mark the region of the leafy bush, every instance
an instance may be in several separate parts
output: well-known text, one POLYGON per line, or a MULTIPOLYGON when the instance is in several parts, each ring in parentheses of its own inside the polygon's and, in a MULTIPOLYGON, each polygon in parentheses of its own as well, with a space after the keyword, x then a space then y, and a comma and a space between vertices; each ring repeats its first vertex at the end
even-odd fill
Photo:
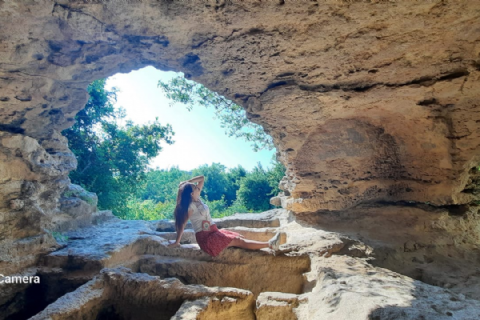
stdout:
POLYGON ((174 219, 173 213, 175 206, 175 202, 171 201, 168 201, 164 203, 160 202, 156 203, 152 200, 146 200, 140 201, 137 199, 132 199, 127 202, 127 213, 124 219, 131 220, 151 220, 170 219, 174 219))
POLYGON ((240 213, 253 212, 247 209, 239 200, 234 201, 230 206, 227 205, 224 199, 220 199, 222 200, 206 201, 205 200, 205 204, 209 207, 212 218, 220 218, 233 215, 236 213, 240 213))

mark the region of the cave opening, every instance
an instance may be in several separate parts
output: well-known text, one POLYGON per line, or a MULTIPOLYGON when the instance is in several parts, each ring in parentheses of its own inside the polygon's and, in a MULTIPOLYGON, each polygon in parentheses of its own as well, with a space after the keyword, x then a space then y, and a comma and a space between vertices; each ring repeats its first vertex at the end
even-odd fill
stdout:
MULTIPOLYGON (((69 140, 69 146, 76 156, 79 165, 70 177, 72 183, 62 194, 59 201, 61 214, 53 218, 52 233, 60 245, 67 247, 83 237, 73 236, 68 232, 87 227, 90 222, 88 218, 95 210, 108 211, 108 207, 97 206, 100 197, 113 198, 91 187, 99 186, 93 183, 89 185, 82 177, 93 175, 93 181, 101 181, 101 174, 107 173, 109 168, 100 163, 102 159, 96 151, 100 149, 102 143, 108 145, 108 137, 115 138, 122 135, 128 135, 128 130, 143 125, 145 130, 152 126, 150 121, 146 124, 139 120, 135 125, 127 116, 142 115, 143 119, 162 118, 161 112, 154 116, 151 111, 139 112, 141 106, 148 104, 149 94, 140 90, 147 87, 138 80, 138 74, 143 71, 161 77, 160 71, 152 67, 147 67, 131 73, 137 73, 137 79, 123 79, 123 85, 118 93, 112 84, 108 83, 114 76, 103 82, 93 81, 88 88, 90 96, 85 109, 79 111, 76 117, 75 131, 68 128, 62 132, 69 140), (119 109, 115 116, 115 102, 129 106, 127 111, 119 109), (142 97, 142 101, 135 103, 122 97, 142 97), (101 115, 114 121, 102 121, 101 115)), ((144 257, 136 261, 133 270, 163 277, 175 277, 185 284, 201 284, 211 286, 230 286, 253 291, 255 296, 265 291, 274 291, 298 294, 302 293, 305 279, 303 273, 309 271, 309 260, 304 256, 300 258, 286 258, 301 261, 287 281, 277 282, 271 278, 280 278, 293 270, 280 266, 274 267, 275 261, 265 264, 265 258, 254 257, 256 263, 250 264, 239 261, 232 262, 237 267, 233 268, 231 262, 215 263, 165 256, 158 261, 155 270, 149 270, 149 257, 144 257), (183 271, 172 276, 168 270, 176 268, 183 271), (244 280, 242 274, 253 274, 254 276, 244 280), (265 273, 270 273, 273 277, 265 277, 265 273), (211 271, 201 276, 206 269, 211 271)), ((275 155, 275 148, 262 150, 253 154, 248 142, 240 143, 232 139, 218 138, 226 135, 222 131, 225 124, 213 123, 214 111, 207 113, 197 112, 198 122, 185 116, 192 111, 179 107, 163 106, 175 111, 170 113, 170 119, 183 118, 186 123, 182 126, 193 130, 179 135, 188 142, 184 148, 172 152, 183 156, 197 145, 196 141, 202 139, 209 150, 216 150, 218 159, 229 157, 230 162, 248 159, 250 168, 246 167, 245 173, 267 176, 271 169, 267 167, 275 155), (192 133, 196 129, 209 128, 204 136, 192 133), (259 155, 255 167, 252 155, 259 155), (229 149, 222 148, 221 143, 227 145, 229 149), (220 143, 215 143, 216 140, 224 140, 220 143)), ((74 255, 69 255, 66 264, 62 266, 63 272, 52 271, 47 268, 39 270, 38 274, 42 279, 42 287, 32 287, 27 290, 27 295, 18 297, 24 302, 14 299, 13 304, 22 304, 26 307, 19 313, 12 314, 8 319, 19 319, 35 315, 47 306, 68 293, 73 292, 91 278, 93 273, 88 276, 82 275, 85 270, 100 269, 99 265, 82 265, 74 255), (42 298, 31 299, 31 290, 38 293, 42 292, 42 298)), ((160 171, 166 173, 173 172, 171 185, 177 187, 178 179, 194 173, 196 169, 182 170, 174 165, 160 167, 157 160, 155 169, 147 166, 147 174, 160 171)), ((122 319, 123 315, 118 303, 114 303, 100 310, 97 318, 122 319)), ((125 215, 115 214, 123 219, 152 221, 174 218, 170 215, 125 215)), ((229 181, 229 169, 218 160, 213 160, 211 166, 205 165, 206 169, 213 169, 212 179, 216 173, 224 174, 223 180, 229 181)), ((205 195, 207 202, 217 213, 211 216, 218 218, 226 215, 218 214, 220 210, 229 208, 221 205, 226 196, 222 194, 218 200, 205 195)), ((266 241, 275 234, 272 230, 259 232, 241 230, 253 240, 266 241)), ((268 203, 274 189, 284 174, 277 166, 276 181, 269 183, 270 190, 266 190, 264 202, 268 203)), ((261 212, 275 207, 260 205, 255 208, 236 205, 235 212, 261 212)), ((183 301, 176 301, 161 308, 169 319, 178 309, 183 301)), ((127 170, 120 167, 118 162, 107 177, 118 180, 127 170)), ((150 209, 158 207, 158 203, 154 203, 152 197, 143 200, 135 208, 150 209)), ((116 151, 110 142, 110 149, 105 148, 103 153, 111 161, 116 151)), ((187 239, 183 238, 182 244, 195 244, 195 237, 187 239)), ((163 211, 174 211, 170 201, 163 211)), ((159 92, 158 87, 154 81, 150 89, 159 92)), ((165 141, 167 127, 163 127, 162 137, 165 141)), ((156 103, 151 101, 147 108, 154 109, 156 103)), ((125 146, 121 140, 117 146, 117 150, 125 146)), ((271 137, 265 133, 265 137, 272 146, 271 137)), ((259 189, 251 190, 258 197, 259 189)), ((159 231, 174 231, 171 227, 159 231)), ((199 154, 199 150, 194 149, 192 154, 199 154)), ((117 74, 116 77, 125 77, 125 74, 117 74)), ((131 179, 128 191, 132 191, 131 179)), ((145 157, 146 152, 140 151, 141 155, 145 157)), ((197 106, 192 112, 199 111, 197 106)), ((293 261, 287 265, 296 265, 293 261)), ((176 196, 174 191, 169 196, 176 196)), ((170 238, 166 232, 163 236, 170 238)), ((208 190, 213 194, 215 190, 208 190)), ((49 263, 41 264, 45 267, 49 263)), ((125 157, 124 162, 130 158, 125 157)), ((249 120, 245 117, 242 121, 249 120)))
MULTIPOLYGON (((108 78, 92 82, 87 89, 90 97, 84 109, 79 111, 72 127, 61 131, 69 139, 69 146, 77 160, 77 169, 71 171, 69 176, 72 183, 80 186, 86 191, 68 189, 63 193, 63 198, 78 197, 101 210, 112 210, 115 215, 123 219, 172 219, 175 199, 179 182, 197 175, 204 175, 206 180, 201 196, 211 208, 213 217, 229 216, 234 212, 259 212, 273 208, 268 199, 279 192, 278 183, 283 176, 285 169, 278 159, 272 139, 261 126, 250 121, 245 110, 235 103, 197 83, 186 79, 182 74, 162 71, 150 66, 124 74, 119 73, 108 78), (254 195, 247 190, 247 182, 260 191, 254 195)), ((72 205, 65 199, 65 211, 72 205)), ((60 226, 54 231, 62 231, 60 226)))
MULTIPOLYGON (((199 275, 187 273, 191 258, 207 259, 194 247, 165 254, 161 245, 167 237, 160 225, 146 219, 111 222, 107 237, 83 231, 62 234, 64 229, 80 230, 110 217, 91 210, 96 198, 85 189, 69 188, 68 174, 78 165, 60 132, 73 124, 75 116, 87 101, 85 90, 91 81, 147 66, 178 71, 239 103, 248 111, 250 119, 264 125, 274 137, 290 175, 284 182, 286 196, 277 201, 296 214, 307 216, 316 228, 290 226, 288 244, 313 255, 308 313, 299 319, 330 318, 429 317, 479 318, 480 277, 478 272, 480 216, 478 208, 479 91, 478 3, 471 1, 402 2, 376 1, 255 1, 203 3, 178 1, 103 1, 56 1, 0 1, 0 107, 1 191, 0 273, 12 274, 32 272, 26 269, 41 267, 42 282, 59 296, 66 290, 75 292, 103 268, 125 261, 137 262, 146 271, 150 266, 147 254, 170 256, 178 263, 178 276, 185 283, 200 283, 199 275), (362 263, 370 251, 375 255, 374 263, 362 263), (395 272, 424 281, 412 283, 395 272), (342 254, 325 259, 336 250, 342 254)), ((0 295, 0 319, 21 310, 37 310, 38 305, 25 303, 37 290, 3 286, 0 295)), ((134 209, 141 219, 158 209, 143 202, 134 209)), ((173 263, 164 261, 150 272, 169 276, 173 263)), ((289 296, 271 300, 271 305, 291 307, 289 296)), ((226 284, 237 281, 233 267, 225 271, 226 284)), ((104 310, 105 317, 120 313, 118 304, 104 310)), ((261 279, 254 279, 254 286, 263 287, 261 279)), ((229 255, 234 256, 241 250, 229 249, 229 255)), ((114 126, 107 126, 112 134, 118 132, 114 126)), ((138 102, 136 113, 145 113, 138 102)), ((143 283, 131 289, 144 289, 143 283)))

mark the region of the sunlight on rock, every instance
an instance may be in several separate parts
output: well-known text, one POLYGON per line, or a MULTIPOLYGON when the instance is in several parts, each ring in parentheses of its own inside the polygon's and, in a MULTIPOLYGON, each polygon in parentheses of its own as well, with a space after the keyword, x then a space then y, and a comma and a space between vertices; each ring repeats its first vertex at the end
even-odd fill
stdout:
MULTIPOLYGON (((5 319, 323 319, 480 319, 480 153, 480 54, 479 1, 366 1, 358 0, 290 1, 193 1, 64 1, 0 1, 0 320, 5 319), (101 90, 104 79, 119 73, 128 73, 148 66, 163 71, 175 71, 242 107, 248 120, 261 127, 273 140, 277 158, 287 169, 277 188, 264 189, 260 213, 246 213, 249 209, 234 200, 237 194, 260 195, 261 187, 231 189, 231 199, 215 198, 217 209, 229 201, 229 217, 217 218, 218 227, 264 243, 278 233, 279 249, 251 250, 229 247, 213 258, 200 249, 190 224, 179 247, 166 246, 177 234, 172 220, 122 220, 112 213, 133 206, 148 211, 157 204, 152 201, 131 204, 147 154, 159 151, 153 136, 168 143, 171 132, 167 125, 129 130, 104 122, 111 139, 79 129, 68 140, 62 133, 75 126, 77 114, 89 118, 85 108, 96 91, 100 104, 89 112, 115 116, 101 90), (104 167, 92 160, 81 164, 71 149, 74 142, 92 151, 99 140, 107 143, 100 153, 106 162, 117 160, 116 166, 104 167), (68 178, 92 167, 109 176, 94 180, 99 185, 116 186, 95 194, 68 178), (40 283, 7 283, 6 277, 40 277, 40 283), (119 205, 115 208, 98 205, 109 196, 119 205), (135 150, 145 158, 132 157, 135 150), (119 188, 119 177, 127 177, 119 188), (113 196, 116 187, 124 191, 113 196)), ((200 130, 191 140, 201 140, 204 153, 215 148, 214 137, 203 136, 200 130)), ((171 218, 175 204, 175 195, 148 218, 168 212, 171 218)), ((142 113, 141 97, 134 112, 142 113)), ((157 190, 166 185, 161 183, 151 188, 157 190)))

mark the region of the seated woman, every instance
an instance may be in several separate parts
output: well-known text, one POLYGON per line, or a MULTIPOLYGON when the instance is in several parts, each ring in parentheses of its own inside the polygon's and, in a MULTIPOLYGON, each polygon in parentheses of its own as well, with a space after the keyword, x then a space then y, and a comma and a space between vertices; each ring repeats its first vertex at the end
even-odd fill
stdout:
POLYGON ((271 239, 267 242, 262 242, 246 239, 240 234, 226 230, 219 230, 211 218, 208 206, 200 200, 200 194, 204 185, 204 176, 198 176, 189 180, 181 182, 178 190, 176 207, 174 211, 175 221, 175 225, 177 234, 175 242, 169 244, 169 247, 175 247, 180 246, 180 241, 187 221, 190 220, 194 229, 197 242, 202 250, 208 254, 214 257, 218 255, 226 248, 231 246, 253 250, 257 250, 268 247, 274 251, 278 250, 280 243, 280 234, 278 233, 271 239))

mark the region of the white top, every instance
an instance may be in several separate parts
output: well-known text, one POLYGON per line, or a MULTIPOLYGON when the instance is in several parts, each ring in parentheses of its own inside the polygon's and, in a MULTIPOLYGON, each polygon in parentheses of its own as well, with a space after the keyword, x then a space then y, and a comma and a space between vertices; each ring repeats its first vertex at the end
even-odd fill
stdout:
POLYGON ((202 221, 206 220, 210 222, 211 225, 215 224, 212 219, 210 215, 210 211, 207 205, 205 204, 199 199, 198 201, 192 201, 188 209, 192 208, 193 212, 190 218, 193 227, 195 232, 203 231, 202 225, 202 221))

